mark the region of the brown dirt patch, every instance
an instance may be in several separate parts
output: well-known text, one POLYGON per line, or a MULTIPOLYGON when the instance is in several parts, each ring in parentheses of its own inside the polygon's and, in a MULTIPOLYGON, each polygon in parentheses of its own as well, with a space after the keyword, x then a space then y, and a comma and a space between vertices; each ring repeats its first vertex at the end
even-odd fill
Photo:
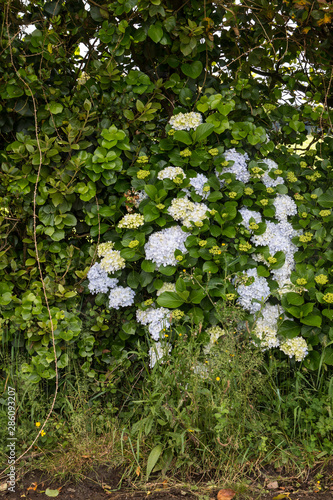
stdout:
MULTIPOLYGON (((144 488, 124 480, 120 489, 121 473, 106 466, 101 466, 95 471, 83 476, 80 482, 67 481, 62 484, 60 480, 50 480, 45 472, 37 471, 27 473, 24 477, 18 480, 16 484, 15 493, 4 491, 0 492, 0 500, 45 500, 49 498, 45 493, 45 489, 60 490, 57 499, 62 500, 132 500, 136 499, 163 500, 216 500, 219 489, 206 486, 202 483, 194 486, 196 491, 191 490, 191 485, 176 486, 167 480, 160 482, 150 482, 144 488)), ((244 493, 237 492, 233 500, 333 500, 333 477, 332 471, 327 469, 318 483, 313 474, 301 484, 293 478, 269 477, 264 473, 261 481, 253 481, 244 493)))

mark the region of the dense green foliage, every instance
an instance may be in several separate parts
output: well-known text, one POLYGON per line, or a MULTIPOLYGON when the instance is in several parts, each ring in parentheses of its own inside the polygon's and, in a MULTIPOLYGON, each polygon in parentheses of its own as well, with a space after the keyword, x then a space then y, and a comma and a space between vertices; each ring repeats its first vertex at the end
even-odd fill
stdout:
MULTIPOLYGON (((114 241, 131 268, 131 274, 122 278, 134 289, 153 291, 152 265, 136 263, 142 254, 128 248, 129 240, 139 239, 141 249, 153 228, 162 227, 173 219, 157 207, 176 186, 167 180, 154 185, 157 171, 168 164, 194 169, 204 162, 212 191, 208 198, 210 210, 226 208, 228 215, 223 221, 217 213, 211 236, 210 223, 192 232, 190 257, 180 265, 189 270, 194 266, 203 283, 208 270, 214 275, 224 262, 233 261, 245 236, 235 228, 236 206, 258 204, 263 195, 262 184, 256 183, 253 195, 244 199, 243 187, 235 181, 230 187, 237 195, 235 200, 228 201, 228 189, 221 192, 212 169, 221 162, 222 154, 235 143, 255 161, 270 156, 280 164, 290 193, 303 193, 296 201, 300 215, 294 218, 294 227, 313 230, 312 243, 299 243, 295 278, 306 275, 308 291, 296 300, 291 295, 284 305, 293 317, 307 316, 302 331, 314 346, 329 343, 332 313, 322 296, 332 291, 329 285, 324 288, 313 281, 314 274, 330 275, 333 257, 330 249, 332 216, 321 218, 320 209, 332 207, 330 158, 333 142, 325 133, 331 121, 328 109, 330 46, 330 8, 315 1, 309 14, 309 5, 264 2, 235 5, 215 3, 183 5, 157 1, 151 3, 130 1, 87 6, 80 2, 30 2, 27 6, 17 2, 5 2, 2 25, 1 80, 1 184, 2 256, 1 273, 2 341, 27 350, 32 359, 24 368, 34 381, 54 376, 51 318, 56 341, 59 369, 68 364, 67 347, 73 346, 88 372, 91 359, 109 364, 132 339, 133 328, 123 326, 118 313, 110 313, 104 306, 106 299, 98 295, 95 301, 87 291, 85 276, 94 259, 96 241, 114 241), (126 212, 126 193, 133 188, 146 190, 151 200, 140 205, 146 224, 140 234, 115 231, 117 223, 126 212), (195 109, 205 114, 207 125, 202 125, 200 134, 180 132, 166 139, 165 125, 173 113, 195 109), (207 249, 198 248, 198 235, 213 247, 222 236, 229 241, 228 252, 213 260, 207 249), (140 154, 150 157, 150 178, 137 179, 140 154), (317 149, 302 146, 310 130, 317 149), (193 152, 192 158, 181 156, 179 152, 190 145, 193 152), (83 59, 79 54, 78 43, 83 43, 88 50, 83 59), (33 24, 35 29, 28 35, 23 34, 24 26, 33 24), (319 56, 318 44, 323 33, 327 33, 319 56), (208 150, 217 145, 218 156, 211 157, 208 150), (321 178, 312 179, 313 167, 321 178), (50 308, 49 314, 45 301, 46 294, 50 308)), ((196 305, 208 306, 203 291, 198 296, 194 285, 194 294, 188 301, 197 322, 204 321, 196 305)), ((249 266, 246 254, 227 271, 230 275, 249 266)), ((316 369, 320 358, 312 356, 309 366, 316 369)), ((332 350, 327 350, 324 362, 331 364, 332 350)), ((213 296, 226 297, 219 289, 213 296)), ((265 215, 272 216, 267 206, 265 215)))
MULTIPOLYGON (((311 1, 187 2, 164 0, 79 1, 2 0, 0 63, 0 335, 3 348, 2 368, 12 376, 17 368, 24 392, 20 395, 33 415, 24 430, 31 431, 47 410, 29 398, 29 383, 53 383, 55 373, 54 351, 64 390, 74 384, 79 370, 88 376, 87 403, 101 416, 96 425, 101 434, 115 414, 127 425, 138 442, 153 434, 150 446, 164 446, 162 468, 173 455, 184 453, 186 442, 207 454, 208 443, 226 442, 231 435, 239 455, 275 448, 287 449, 291 439, 298 438, 309 453, 318 450, 320 440, 325 453, 330 453, 332 399, 331 368, 333 364, 333 248, 332 98, 332 6, 324 1, 311 1), (280 342, 300 336, 307 341, 309 352, 301 367, 277 349, 262 354, 252 346, 250 333, 259 316, 244 313, 237 302, 237 282, 245 271, 254 267, 269 284, 271 304, 282 304, 285 314, 278 322, 280 342), (295 263, 288 292, 281 295, 273 273, 286 262, 283 250, 270 255, 268 248, 254 247, 251 232, 243 225, 239 210, 244 206, 259 211, 264 219, 254 230, 259 237, 276 217, 275 199, 279 195, 289 195, 298 207, 289 219, 298 234, 293 237, 295 263), (153 233, 177 225, 169 210, 174 199, 184 198, 183 189, 188 189, 192 203, 205 203, 208 209, 201 223, 187 226, 186 251, 175 250, 176 265, 161 266, 146 258, 145 246, 153 233), (98 244, 111 241, 126 264, 112 275, 119 279, 119 285, 135 290, 135 306, 117 310, 110 308, 106 294, 91 295, 86 275, 98 257, 98 244), (136 309, 147 310, 151 303, 174 310, 172 328, 164 335, 175 348, 167 365, 148 370, 147 351, 154 345, 145 328, 135 320, 136 309), (226 152, 232 148, 249 155, 249 182, 239 181, 232 172, 223 173, 226 152), (194 130, 174 130, 168 122, 173 115, 192 112, 202 113, 203 122, 194 130), (210 340, 207 329, 219 325, 229 332, 213 349, 208 361, 204 347, 210 340), (261 179, 267 170, 266 159, 276 161, 279 173, 270 173, 271 180, 281 176, 284 180, 269 191, 261 179), (200 173, 207 177, 205 198, 190 187, 190 180, 200 173), (135 229, 120 226, 125 215, 136 212, 144 222, 135 229), (173 180, 158 175, 170 164, 184 171, 173 180), (155 295, 164 283, 175 284, 175 290, 155 295), (185 372, 188 395, 178 381, 185 372), (231 368, 229 353, 237 356, 231 368), (138 192, 146 196, 138 206, 138 192), (137 401, 149 402, 138 410, 137 401), (259 443, 257 433, 266 433, 259 443), (124 383, 122 371, 129 373, 124 383)), ((53 415, 54 430, 40 440, 51 447, 62 437, 68 442, 68 427, 53 415)), ((69 400, 62 396, 55 406, 60 416, 69 400)))

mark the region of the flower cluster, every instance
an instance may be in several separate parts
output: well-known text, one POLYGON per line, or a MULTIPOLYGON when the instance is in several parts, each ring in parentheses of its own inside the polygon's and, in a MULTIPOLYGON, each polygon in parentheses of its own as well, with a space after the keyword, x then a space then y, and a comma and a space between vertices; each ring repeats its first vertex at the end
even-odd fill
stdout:
POLYGON ((175 167, 169 166, 160 171, 157 176, 159 180, 167 179, 174 180, 178 177, 182 177, 184 180, 186 177, 185 173, 183 169, 179 167, 175 167))
POLYGON ((163 344, 160 342, 156 342, 149 350, 149 356, 150 360, 149 365, 151 369, 155 366, 156 362, 160 361, 170 353, 171 349, 171 347, 166 345, 164 342, 163 344))
POLYGON ((135 292, 129 287, 125 287, 119 286, 112 289, 109 296, 109 308, 119 309, 121 307, 126 307, 132 305, 134 302, 135 292))
POLYGON ((205 199, 209 196, 210 187, 207 185, 208 179, 205 175, 201 174, 199 174, 195 177, 190 179, 190 184, 193 188, 194 186, 195 193, 205 199))
POLYGON ((209 336, 210 338, 209 343, 205 346, 204 351, 205 354, 209 353, 211 349, 216 343, 218 339, 226 333, 221 327, 217 326, 212 326, 206 330, 206 332, 209 336))
POLYGON ((308 352, 308 347, 306 342, 304 338, 300 337, 295 338, 286 340, 286 341, 280 344, 280 350, 284 352, 290 358, 294 356, 296 361, 301 361, 307 356, 308 352))
POLYGON ((121 257, 120 252, 121 251, 114 250, 110 250, 104 254, 104 257, 100 263, 100 267, 105 271, 108 273, 113 273, 124 268, 125 268, 126 264, 125 259, 121 257))
POLYGON ((238 153, 234 148, 229 150, 224 153, 225 160, 229 163, 233 162, 234 163, 226 168, 223 168, 222 173, 218 173, 216 170, 216 175, 219 179, 222 187, 226 181, 220 178, 221 175, 227 173, 235 174, 236 179, 244 183, 248 182, 250 178, 250 174, 247 168, 247 161, 250 159, 246 152, 245 154, 238 153))
POLYGON ((143 225, 144 223, 144 216, 140 214, 126 214, 121 220, 118 225, 119 228, 135 229, 143 225))
POLYGON ((275 208, 275 216, 280 222, 286 221, 288 216, 292 216, 297 214, 297 206, 290 196, 283 194, 277 194, 277 195, 273 203, 275 208))
POLYGON ((169 123, 174 130, 186 130, 188 131, 192 129, 196 129, 202 122, 202 117, 200 113, 192 112, 188 113, 180 113, 170 118, 169 123))
POLYGON ((202 222, 207 216, 208 207, 204 204, 195 202, 191 202, 187 197, 181 198, 176 198, 172 200, 171 205, 168 209, 168 213, 177 221, 181 221, 184 226, 191 228, 193 224, 198 226, 202 225, 202 222))
POLYGON ((152 307, 145 310, 137 310, 136 317, 138 322, 143 325, 148 326, 148 330, 152 338, 156 341, 160 340, 160 335, 161 331, 169 328, 171 323, 170 320, 170 310, 165 308, 156 308, 152 307))
POLYGON ((276 305, 265 304, 265 305, 261 312, 261 315, 256 322, 253 332, 255 336, 260 342, 260 347, 265 350, 279 346, 279 341, 277 335, 278 324, 277 323, 279 319, 283 313, 282 308, 276 305))
POLYGON ((250 210, 244 207, 239 210, 239 212, 241 215, 243 220, 242 224, 250 231, 252 232, 252 229, 250 224, 250 220, 254 218, 255 223, 258 224, 263 221, 260 213, 255 211, 250 210))
POLYGON ((178 262, 174 255, 175 250, 179 250, 184 254, 188 253, 184 244, 187 238, 188 234, 183 231, 180 226, 174 226, 154 233, 150 237, 144 247, 145 251, 146 259, 154 262, 159 266, 176 265, 178 262))
POLYGON ((237 286, 237 290, 239 297, 237 301, 241 306, 242 308, 248 310, 251 314, 259 311, 261 307, 260 302, 265 302, 270 295, 270 290, 267 281, 264 277, 258 277, 257 270, 258 269, 254 268, 242 273, 248 277, 253 277, 254 279, 253 283, 249 285, 241 284, 237 286), (256 300, 256 302, 252 301, 256 300))
POLYGON ((162 286, 158 291, 157 289, 156 295, 158 296, 165 292, 174 292, 176 291, 176 287, 174 283, 169 283, 167 282, 162 285, 162 286))
POLYGON ((106 293, 117 285, 119 279, 113 279, 108 277, 108 275, 106 271, 102 269, 99 263, 95 263, 91 268, 87 274, 89 291, 94 294, 101 293, 106 293))

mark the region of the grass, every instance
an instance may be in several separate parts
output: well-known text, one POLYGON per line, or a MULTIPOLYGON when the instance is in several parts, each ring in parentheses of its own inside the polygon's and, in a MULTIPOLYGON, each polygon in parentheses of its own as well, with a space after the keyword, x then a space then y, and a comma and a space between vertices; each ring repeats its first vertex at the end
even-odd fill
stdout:
MULTIPOLYGON (((196 331, 178 338, 171 356, 162 364, 156 364, 152 370, 148 369, 144 351, 139 347, 112 371, 112 376, 102 383, 87 377, 76 362, 62 375, 60 389, 54 412, 46 427, 46 435, 38 440, 37 445, 28 459, 22 462, 23 471, 35 468, 46 472, 58 481, 72 480, 79 481, 100 467, 122 468, 122 476, 143 485, 147 478, 147 465, 153 449, 159 447, 159 454, 152 468, 151 478, 166 478, 186 484, 194 479, 214 484, 247 485, 246 481, 259 477, 262 468, 274 464, 275 470, 302 478, 315 464, 326 464, 332 453, 332 379, 327 372, 312 373, 282 360, 266 357, 238 333, 227 334, 219 340, 219 344, 206 354, 197 348, 196 331)), ((18 416, 18 451, 23 452, 37 433, 36 422, 43 422, 52 397, 52 383, 27 384, 20 373, 20 365, 24 360, 15 355, 4 361, 5 369, 1 380, 4 388, 9 377, 16 379, 18 416)), ((5 402, 2 398, 0 417, 1 428, 5 428, 6 416, 5 402)), ((0 460, 6 462, 6 451, 2 448, 0 460)))

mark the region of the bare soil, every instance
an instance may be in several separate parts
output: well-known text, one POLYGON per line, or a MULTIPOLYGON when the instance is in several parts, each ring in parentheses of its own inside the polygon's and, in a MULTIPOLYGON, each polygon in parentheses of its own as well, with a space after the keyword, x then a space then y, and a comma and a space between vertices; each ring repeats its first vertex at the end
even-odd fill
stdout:
MULTIPOLYGON (((151 482, 144 485, 123 481, 120 488, 121 478, 121 472, 102 466, 83 477, 79 483, 68 481, 62 484, 54 479, 50 480, 45 472, 37 471, 28 473, 16 483, 15 494, 5 490, 0 492, 0 499, 7 500, 45 500, 50 497, 45 494, 47 488, 60 491, 56 498, 60 500, 132 500, 136 499, 165 500, 181 499, 188 500, 216 500, 219 489, 224 488, 213 488, 203 483, 176 487, 174 481, 166 479, 161 482, 151 482)), ((333 481, 332 468, 326 468, 319 482, 316 474, 312 472, 307 479, 301 483, 295 478, 277 476, 269 475, 270 471, 263 471, 262 480, 255 480, 248 486, 247 490, 241 493, 236 491, 234 500, 281 500, 285 499, 294 500, 333 500, 333 481)))

